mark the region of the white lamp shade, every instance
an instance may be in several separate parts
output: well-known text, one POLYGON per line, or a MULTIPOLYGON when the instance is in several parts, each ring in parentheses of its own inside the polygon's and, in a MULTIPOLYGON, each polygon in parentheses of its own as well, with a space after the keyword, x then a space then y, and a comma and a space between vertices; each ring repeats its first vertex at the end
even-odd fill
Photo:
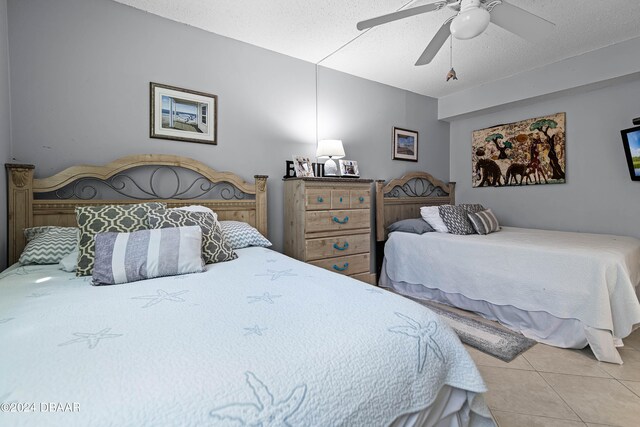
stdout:
POLYGON ((451 23, 450 28, 451 34, 458 39, 465 40, 473 38, 482 33, 488 27, 490 20, 490 13, 485 9, 481 7, 476 7, 463 11, 456 16, 451 23))
POLYGON ((318 142, 316 156, 318 158, 330 158, 339 159, 345 157, 345 154, 342 142, 341 140, 321 140, 318 142))

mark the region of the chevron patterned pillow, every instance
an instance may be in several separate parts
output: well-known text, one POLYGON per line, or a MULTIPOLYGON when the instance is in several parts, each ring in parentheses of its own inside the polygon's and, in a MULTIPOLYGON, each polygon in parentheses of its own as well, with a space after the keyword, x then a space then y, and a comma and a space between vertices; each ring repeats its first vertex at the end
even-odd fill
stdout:
POLYGON ((267 239, 256 229, 247 223, 239 221, 220 221, 223 236, 233 249, 239 249, 251 246, 266 247, 272 246, 272 243, 267 239))
POLYGON ((164 203, 151 202, 147 203, 123 205, 88 206, 79 207, 75 208, 77 222, 80 229, 80 234, 78 246, 79 251, 76 276, 84 276, 92 274, 95 258, 95 235, 100 232, 132 232, 149 228, 147 217, 149 210, 167 207, 164 203))
POLYGON ((157 209, 149 212, 148 218, 150 227, 154 229, 162 228, 192 226, 200 226, 202 230, 202 256, 206 264, 221 262, 236 259, 237 255, 223 236, 220 226, 211 214, 204 212, 197 212, 174 209, 157 209))
POLYGON ((28 228, 24 230, 24 234, 28 242, 19 259, 20 265, 33 264, 56 264, 67 255, 76 249, 78 242, 79 229, 75 227, 64 227, 44 226, 38 227, 28 228))

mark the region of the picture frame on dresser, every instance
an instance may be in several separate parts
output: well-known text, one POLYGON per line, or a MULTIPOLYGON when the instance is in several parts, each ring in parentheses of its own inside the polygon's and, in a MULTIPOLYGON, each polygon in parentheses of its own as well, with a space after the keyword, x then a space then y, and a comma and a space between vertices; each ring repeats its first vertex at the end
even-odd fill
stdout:
POLYGON ((217 119, 218 99, 217 95, 151 82, 150 87, 150 137, 154 138, 217 145, 217 119))
POLYGON ((357 161, 340 159, 338 160, 339 164, 339 171, 341 177, 354 177, 356 178, 360 176, 358 165, 357 161))
POLYGON ((393 127, 392 158, 394 160, 412 161, 417 162, 418 160, 418 132, 397 127, 393 127))
POLYGON ((294 168, 296 177, 314 177, 314 172, 312 163, 309 157, 295 155, 293 156, 294 168))

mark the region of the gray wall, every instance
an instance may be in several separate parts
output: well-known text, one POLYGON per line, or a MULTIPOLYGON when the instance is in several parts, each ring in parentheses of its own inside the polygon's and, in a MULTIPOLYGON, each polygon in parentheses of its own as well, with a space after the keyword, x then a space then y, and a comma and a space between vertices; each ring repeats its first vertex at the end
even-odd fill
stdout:
MULTIPOLYGON (((231 170, 249 181, 254 173, 269 174, 269 237, 279 250, 282 246, 283 224, 283 192, 281 178, 284 173, 284 162, 295 154, 314 156, 316 132, 316 73, 312 64, 177 23, 107 0, 9 0, 13 148, 13 154, 19 161, 35 164, 37 177, 49 175, 71 165, 83 162, 102 164, 124 155, 142 153, 168 153, 196 158, 219 170, 231 170), (152 139, 148 137, 149 81, 168 84, 218 94, 218 146, 152 139)), ((363 176, 380 179, 395 177, 406 171, 426 168, 443 180, 448 177, 448 124, 437 122, 437 100, 319 67, 318 77, 319 138, 343 138, 347 157, 359 162, 363 176), (391 134, 393 125, 420 131, 420 163, 391 161, 391 134)))
MULTIPOLYGON (((10 112, 9 60, 8 49, 7 12, 7 4, 6 0, 0 0, 0 162, 5 163, 10 161, 11 155, 10 112)), ((6 268, 7 244, 7 225, 6 200, 6 176, 3 169, 0 173, 0 210, 0 270, 6 268)))
POLYGON ((640 182, 631 182, 628 172, 619 131, 632 126, 631 119, 640 116, 640 78, 636 75, 633 80, 627 78, 593 90, 583 88, 582 93, 573 93, 541 101, 530 101, 525 105, 459 120, 451 121, 450 179, 457 182, 457 202, 477 202, 493 209, 500 220, 506 225, 573 231, 619 234, 640 237, 638 218, 640 211, 640 182), (558 112, 566 112, 566 132, 567 184, 496 188, 471 188, 471 134, 474 130, 523 119, 550 114, 558 112))

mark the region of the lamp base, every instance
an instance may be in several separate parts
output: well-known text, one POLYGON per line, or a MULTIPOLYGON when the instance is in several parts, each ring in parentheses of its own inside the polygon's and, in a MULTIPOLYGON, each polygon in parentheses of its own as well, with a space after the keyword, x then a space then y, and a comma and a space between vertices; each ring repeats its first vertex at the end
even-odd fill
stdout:
POLYGON ((335 161, 330 158, 325 162, 324 167, 324 175, 327 176, 337 176, 338 174, 338 170, 335 161))

